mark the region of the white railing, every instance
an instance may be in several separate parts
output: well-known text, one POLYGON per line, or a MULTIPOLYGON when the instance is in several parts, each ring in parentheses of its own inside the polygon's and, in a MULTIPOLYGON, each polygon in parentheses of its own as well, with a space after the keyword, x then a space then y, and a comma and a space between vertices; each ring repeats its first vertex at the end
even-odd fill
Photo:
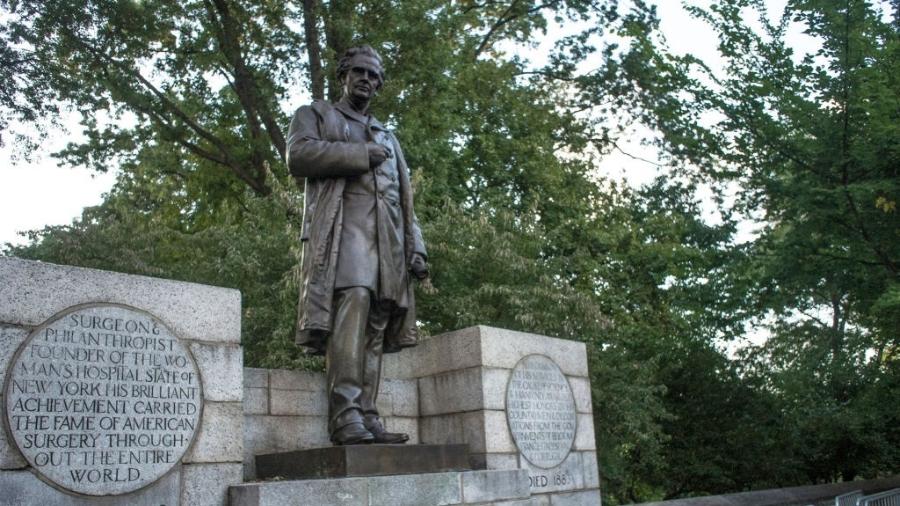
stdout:
POLYGON ((900 488, 899 488, 859 498, 856 504, 858 506, 900 506, 900 488))
POLYGON ((857 506, 858 499, 862 498, 863 494, 862 490, 856 490, 851 492, 840 495, 835 497, 835 506, 857 506))

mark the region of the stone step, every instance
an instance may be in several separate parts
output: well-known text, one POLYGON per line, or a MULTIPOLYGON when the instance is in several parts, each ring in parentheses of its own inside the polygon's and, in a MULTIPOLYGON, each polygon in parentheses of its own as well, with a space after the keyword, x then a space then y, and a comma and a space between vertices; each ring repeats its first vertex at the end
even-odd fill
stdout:
POLYGON ((515 504, 530 497, 527 471, 520 469, 510 470, 488 470, 380 476, 260 482, 248 483, 230 487, 229 498, 231 506, 291 506, 298 505, 333 506, 409 506, 489 505, 499 502, 515 504))
POLYGON ((369 444, 365 445, 335 446, 261 455, 256 455, 256 475, 259 480, 278 479, 299 479, 332 478, 431 473, 470 470, 468 445, 462 444, 440 445, 369 444))

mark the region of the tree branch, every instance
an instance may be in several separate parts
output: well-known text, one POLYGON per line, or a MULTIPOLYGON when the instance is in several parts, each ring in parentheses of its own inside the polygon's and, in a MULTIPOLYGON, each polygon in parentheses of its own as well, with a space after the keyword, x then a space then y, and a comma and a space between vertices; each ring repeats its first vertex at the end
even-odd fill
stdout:
MULTIPOLYGON (((264 180, 259 180, 253 177, 231 157, 229 148, 223 142, 188 115, 173 101, 130 65, 110 57, 101 51, 70 33, 73 40, 100 62, 116 69, 135 81, 155 98, 163 109, 176 117, 186 125, 196 134, 216 148, 220 155, 208 151, 178 135, 174 135, 175 142, 185 147, 204 159, 226 166, 241 180, 248 184, 257 193, 264 196, 268 195, 271 191, 265 184, 264 180)), ((178 129, 168 122, 158 110, 142 106, 136 102, 126 102, 130 107, 151 117, 170 131, 177 132, 178 129)), ((109 75, 108 68, 102 65, 105 73, 109 75)))
POLYGON ((310 71, 311 94, 314 99, 324 100, 325 96, 325 81, 321 61, 321 47, 319 43, 319 35, 316 22, 317 4, 316 0, 303 0, 302 5, 303 10, 304 32, 310 71))
MULTIPOLYGON (((240 28, 237 20, 231 12, 225 0, 213 0, 213 4, 208 0, 204 0, 210 20, 214 26, 219 45, 233 70, 234 84, 233 88, 245 113, 252 136, 256 138, 260 132, 260 122, 262 122, 273 146, 280 156, 285 155, 286 141, 276 119, 262 97, 255 80, 254 74, 245 61, 240 43, 240 28)), ((262 160, 266 157, 254 149, 254 167, 260 179, 265 180, 265 172, 261 167, 262 160)))
POLYGON ((516 6, 519 0, 513 0, 506 10, 504 11, 482 39, 474 54, 473 60, 477 60, 481 53, 485 48, 491 37, 496 31, 504 25, 517 17, 518 16, 507 17, 515 6, 516 6))

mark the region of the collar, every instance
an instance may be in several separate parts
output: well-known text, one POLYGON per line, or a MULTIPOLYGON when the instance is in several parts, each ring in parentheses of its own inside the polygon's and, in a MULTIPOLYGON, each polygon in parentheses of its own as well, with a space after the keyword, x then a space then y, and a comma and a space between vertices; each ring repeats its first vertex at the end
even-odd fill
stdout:
POLYGON ((374 116, 362 114, 354 110, 345 97, 343 98, 333 106, 349 118, 364 124, 370 125, 373 129, 380 130, 387 132, 388 130, 374 116))

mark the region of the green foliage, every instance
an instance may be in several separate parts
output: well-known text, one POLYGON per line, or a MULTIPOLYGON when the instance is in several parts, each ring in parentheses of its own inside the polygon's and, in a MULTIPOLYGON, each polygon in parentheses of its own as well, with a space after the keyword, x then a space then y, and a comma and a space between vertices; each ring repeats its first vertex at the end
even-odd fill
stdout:
POLYGON ((789 461, 813 483, 896 472, 896 412, 890 404, 869 404, 873 391, 884 392, 880 384, 896 384, 897 314, 896 286, 900 277, 900 232, 894 204, 900 197, 898 115, 900 44, 897 21, 885 21, 884 14, 865 1, 827 2, 814 0, 790 2, 783 15, 773 22, 761 2, 731 0, 714 3, 709 9, 691 8, 694 15, 708 23, 718 35, 721 71, 689 57, 671 56, 651 31, 636 39, 634 56, 619 70, 623 79, 645 90, 630 105, 660 132, 658 143, 683 175, 718 187, 738 189, 733 211, 759 219, 765 225, 747 249, 747 258, 735 275, 749 280, 745 314, 771 334, 765 345, 750 349, 745 357, 748 380, 752 378, 778 400, 795 443, 782 460, 789 461), (798 25, 821 45, 816 55, 795 55, 787 42, 792 25, 798 25))
POLYGON ((795 1, 777 24, 763 16, 754 31, 744 19, 760 2, 728 0, 692 12, 715 28, 726 65, 720 73, 689 56, 670 56, 658 36, 654 8, 642 2, 621 13, 615 1, 403 2, 402 7, 377 1, 277 3, 239 1, 0 0, 10 23, 0 29, 0 78, 2 117, 30 121, 64 103, 84 112, 85 144, 71 144, 58 156, 69 164, 121 171, 116 186, 101 205, 87 209, 75 224, 32 232, 29 245, 4 249, 9 255, 238 288, 243 294, 243 340, 247 366, 321 369, 292 344, 301 196, 282 163, 287 112, 306 101, 305 94, 339 96, 333 61, 346 48, 361 41, 377 47, 386 61, 387 81, 373 112, 396 130, 413 173, 418 213, 429 248, 432 280, 418 289, 419 318, 427 335, 480 323, 584 341, 588 346, 598 448, 606 505, 884 474, 899 467, 897 330, 900 326, 898 259, 897 27, 883 22, 866 2, 795 1), (596 177, 597 163, 633 120, 654 126, 671 171, 638 191, 596 177), (551 22, 578 22, 582 30, 557 42, 542 69, 504 51, 515 43, 530 48, 551 22), (823 41, 820 54, 796 60, 784 38, 792 21, 823 41), (740 342, 755 325, 772 334, 767 343, 731 359, 721 346, 740 342), (751 242, 735 245, 738 216, 758 216, 765 226, 751 242), (721 207, 714 220, 698 198, 699 184, 711 186, 721 207), (731 207, 725 189, 738 190, 731 207))

